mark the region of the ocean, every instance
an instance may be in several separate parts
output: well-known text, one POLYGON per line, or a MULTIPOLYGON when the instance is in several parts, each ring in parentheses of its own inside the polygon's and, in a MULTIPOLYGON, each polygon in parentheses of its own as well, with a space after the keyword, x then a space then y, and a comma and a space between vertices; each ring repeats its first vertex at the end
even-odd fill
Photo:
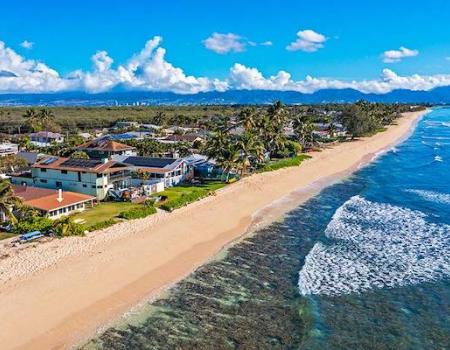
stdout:
POLYGON ((349 177, 325 189, 278 221, 254 233, 232 247, 216 260, 202 267, 175 287, 160 300, 146 305, 83 346, 84 349, 450 349, 450 108, 436 108, 420 121, 410 137, 349 177))

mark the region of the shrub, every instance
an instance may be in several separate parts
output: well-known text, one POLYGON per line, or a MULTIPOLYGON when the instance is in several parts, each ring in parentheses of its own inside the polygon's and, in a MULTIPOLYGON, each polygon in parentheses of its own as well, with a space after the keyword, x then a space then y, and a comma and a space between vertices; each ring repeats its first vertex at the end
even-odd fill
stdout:
POLYGON ((21 234, 34 231, 38 231, 45 232, 51 229, 54 223, 52 220, 47 217, 38 216, 34 216, 26 219, 27 220, 22 220, 17 223, 13 229, 14 233, 21 234))
POLYGON ((112 218, 110 219, 96 223, 86 228, 90 231, 94 231, 104 229, 109 227, 117 223, 118 222, 114 219, 112 218))
POLYGON ((131 209, 120 213, 119 216, 121 218, 128 219, 126 220, 144 218, 157 212, 155 207, 152 205, 143 205, 142 207, 135 209, 131 209))
POLYGON ((161 205, 160 208, 167 211, 173 211, 173 210, 184 206, 188 204, 210 195, 212 191, 207 190, 198 188, 200 189, 197 190, 189 193, 184 193, 179 196, 179 197, 171 199, 168 200, 161 205))
POLYGON ((297 156, 290 158, 283 159, 268 163, 263 166, 260 170, 260 172, 264 172, 277 170, 282 168, 298 166, 306 159, 312 158, 308 155, 302 154, 297 156))
POLYGON ((85 230, 83 225, 73 222, 71 218, 62 218, 61 221, 55 223, 54 227, 56 228, 55 232, 58 237, 80 236, 84 236, 85 230))

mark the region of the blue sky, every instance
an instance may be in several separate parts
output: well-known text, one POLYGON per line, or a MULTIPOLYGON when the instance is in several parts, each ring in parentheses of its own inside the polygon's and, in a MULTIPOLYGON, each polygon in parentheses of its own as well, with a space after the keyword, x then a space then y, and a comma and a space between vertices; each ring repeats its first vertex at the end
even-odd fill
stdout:
MULTIPOLYGON (((34 63, 40 62, 57 73, 60 80, 70 76, 72 80, 80 79, 80 84, 76 86, 63 81, 42 84, 41 91, 50 90, 96 87, 90 90, 106 90, 125 81, 118 77, 116 70, 142 49, 147 41, 159 35, 163 40, 156 46, 165 48, 164 61, 176 68, 180 68, 186 77, 216 79, 224 82, 219 89, 232 88, 282 87, 302 91, 305 84, 298 85, 308 75, 324 81, 375 81, 386 78, 390 71, 401 77, 419 75, 425 79, 416 88, 425 89, 433 86, 430 76, 439 75, 439 85, 446 84, 450 67, 450 28, 448 24, 450 2, 442 0, 417 1, 373 1, 369 4, 354 0, 328 1, 234 1, 181 0, 167 1, 89 1, 81 0, 68 2, 43 0, 39 1, 14 1, 2 3, 2 19, 0 23, 0 39, 5 46, 24 59, 34 63), (220 53, 208 48, 206 42, 215 32, 219 35, 216 41, 225 40, 220 35, 233 35, 240 48, 220 53), (297 40, 299 31, 312 31, 323 38, 313 50, 304 50, 305 46, 301 44, 298 50, 287 50, 288 46, 297 40), (94 76, 92 56, 103 50, 114 62, 109 65, 108 82, 101 86, 106 74, 94 76), (244 69, 255 68, 266 80, 280 71, 287 72, 292 83, 273 81, 251 83, 251 74, 244 69), (406 56, 389 62, 383 59, 383 53, 390 50, 401 51, 401 47, 408 49, 406 56), (241 65, 241 70, 230 79, 230 70, 236 63, 241 65), (25 41, 33 43, 26 48, 20 45, 25 41), (246 80, 242 83, 243 73, 248 73, 246 80), (84 82, 90 73, 90 83, 84 82), (260 45, 269 41, 272 45, 260 45)), ((11 83, 12 77, 0 77, 0 91, 32 91, 38 83, 27 81, 29 72, 16 68, 12 62, 3 62, 0 52, 0 71, 11 72, 25 84, 11 83), (1 80, 11 79, 2 87, 1 80)), ((217 88, 217 84, 202 82, 195 88, 185 87, 191 83, 181 78, 182 87, 172 88, 166 81, 160 85, 162 90, 194 92, 217 88)), ((164 78, 147 73, 138 83, 127 80, 126 85, 154 90, 159 86, 152 82, 164 78)), ((152 58, 148 58, 133 74, 138 76, 152 58)), ((414 84, 409 83, 404 87, 415 88, 414 84)))

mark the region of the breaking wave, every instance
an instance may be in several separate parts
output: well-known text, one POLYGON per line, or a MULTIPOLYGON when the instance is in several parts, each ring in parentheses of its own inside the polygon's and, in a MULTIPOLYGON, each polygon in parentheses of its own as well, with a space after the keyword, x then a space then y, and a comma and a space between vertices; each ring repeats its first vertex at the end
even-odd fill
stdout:
POLYGON ((429 201, 445 204, 450 204, 450 194, 436 192, 432 191, 415 189, 407 189, 409 190, 405 190, 405 192, 416 194, 422 198, 429 201))
POLYGON ((318 294, 331 296, 354 293, 359 293, 376 288, 391 288, 437 280, 450 276, 450 225, 430 223, 426 221, 427 217, 424 213, 387 204, 371 202, 359 196, 354 196, 336 211, 325 232, 329 242, 318 242, 308 254, 299 275, 299 288, 302 295, 318 294))

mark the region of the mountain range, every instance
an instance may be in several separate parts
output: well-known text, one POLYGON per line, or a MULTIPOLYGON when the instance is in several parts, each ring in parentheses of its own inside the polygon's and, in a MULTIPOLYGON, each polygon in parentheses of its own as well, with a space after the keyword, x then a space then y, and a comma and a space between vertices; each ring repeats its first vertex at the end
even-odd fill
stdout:
POLYGON ((231 90, 223 92, 212 91, 188 95, 178 94, 170 92, 134 91, 115 91, 92 94, 84 92, 70 92, 27 94, 0 94, 0 106, 38 106, 42 105, 55 106, 103 106, 126 105, 186 105, 199 104, 203 105, 222 104, 268 104, 278 100, 288 104, 344 103, 351 103, 362 99, 373 102, 396 103, 415 103, 450 104, 450 86, 446 86, 427 91, 415 91, 399 89, 385 94, 367 94, 351 89, 325 89, 309 94, 291 91, 245 90, 231 90))

